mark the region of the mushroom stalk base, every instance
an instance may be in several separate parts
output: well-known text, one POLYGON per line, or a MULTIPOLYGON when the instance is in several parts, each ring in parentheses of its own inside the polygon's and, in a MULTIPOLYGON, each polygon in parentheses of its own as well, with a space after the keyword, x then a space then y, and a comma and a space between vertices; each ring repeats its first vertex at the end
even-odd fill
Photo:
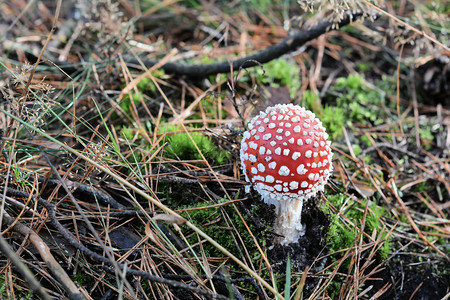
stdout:
POLYGON ((276 206, 277 217, 275 222, 274 229, 276 234, 281 235, 275 242, 285 245, 297 242, 299 238, 305 234, 306 227, 301 222, 301 215, 303 203, 303 200, 295 199, 288 199, 290 200, 276 201, 265 201, 276 206))

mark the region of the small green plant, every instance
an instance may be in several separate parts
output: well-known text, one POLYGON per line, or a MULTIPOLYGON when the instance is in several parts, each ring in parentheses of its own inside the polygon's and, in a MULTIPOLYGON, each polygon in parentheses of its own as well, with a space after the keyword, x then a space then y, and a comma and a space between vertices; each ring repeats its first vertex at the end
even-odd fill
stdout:
POLYGON ((299 75, 300 71, 296 64, 290 63, 284 59, 275 59, 264 65, 265 74, 262 68, 256 68, 257 76, 257 82, 274 87, 286 86, 289 88, 290 96, 293 98, 300 87, 300 77, 299 75))
POLYGON ((342 109, 338 107, 334 107, 326 105, 322 107, 316 94, 308 90, 303 94, 303 100, 305 104, 305 107, 309 109, 316 114, 323 124, 331 138, 331 140, 335 140, 342 135, 342 127, 344 124, 344 119, 346 114, 342 109))
MULTIPOLYGON (((227 119, 227 114, 225 110, 220 108, 217 101, 215 97, 206 96, 201 102, 203 113, 193 114, 186 119, 189 120, 200 120, 204 117, 211 120, 227 119)), ((199 128, 204 126, 204 122, 200 122, 196 123, 193 123, 192 126, 199 128)), ((211 122, 206 125, 213 127, 217 126, 217 122, 211 122)), ((217 100, 221 102, 221 99, 217 100)))
POLYGON ((162 127, 158 132, 167 134, 164 140, 168 144, 165 148, 165 156, 169 158, 186 160, 191 159, 197 160, 202 158, 194 144, 195 143, 206 159, 221 164, 229 160, 229 153, 223 150, 219 150, 209 137, 198 132, 190 132, 193 142, 191 140, 181 127, 173 125, 169 125, 162 127))
MULTIPOLYGON (((156 91, 156 87, 153 83, 151 79, 147 77, 145 77, 136 84, 137 92, 133 89, 130 93, 125 95, 119 105, 125 113, 129 114, 131 111, 131 100, 137 105, 142 101, 139 99, 143 99, 145 103, 145 98, 144 96, 145 94, 156 91), (131 94, 131 98, 130 97, 131 94)), ((157 78, 162 78, 165 74, 163 70, 156 70, 151 74, 157 78)))
POLYGON ((377 125, 378 123, 383 121, 380 117, 380 113, 381 111, 380 106, 384 104, 384 94, 374 89, 369 88, 365 83, 364 79, 359 75, 350 74, 347 78, 339 78, 334 86, 330 90, 331 95, 335 96, 337 106, 348 112, 349 122, 347 125, 352 125, 352 123, 360 123, 365 124, 369 121, 377 125))

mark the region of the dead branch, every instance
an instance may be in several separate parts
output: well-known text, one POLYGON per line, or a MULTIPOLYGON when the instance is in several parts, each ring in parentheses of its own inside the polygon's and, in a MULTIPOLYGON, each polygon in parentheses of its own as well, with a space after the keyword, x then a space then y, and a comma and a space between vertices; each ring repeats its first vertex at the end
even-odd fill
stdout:
MULTIPOLYGON (((190 65, 174 63, 166 63, 161 67, 165 72, 174 74, 200 78, 221 73, 227 73, 231 70, 238 70, 241 68, 248 68, 263 64, 280 57, 298 48, 308 42, 320 36, 333 28, 339 28, 348 25, 353 21, 361 17, 363 13, 356 13, 348 15, 338 22, 325 21, 315 26, 310 29, 301 31, 284 39, 279 43, 271 46, 261 51, 246 57, 240 58, 230 62, 228 61, 218 63, 206 64, 190 65)), ((140 65, 141 61, 148 69, 156 64, 160 61, 144 59, 137 59, 133 58, 128 60, 128 64, 140 65)))
POLYGON ((28 284, 31 290, 38 295, 42 299, 46 300, 50 300, 51 298, 50 296, 31 272, 27 267, 21 260, 19 256, 13 251, 7 242, 1 234, 0 236, 0 250, 12 263, 22 275, 24 279, 28 284))

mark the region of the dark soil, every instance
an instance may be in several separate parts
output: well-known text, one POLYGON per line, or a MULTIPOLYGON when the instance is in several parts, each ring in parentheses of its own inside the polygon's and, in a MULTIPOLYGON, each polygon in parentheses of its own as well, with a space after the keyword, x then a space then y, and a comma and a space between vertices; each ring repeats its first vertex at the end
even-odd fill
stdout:
POLYGON ((408 299, 419 299, 428 300, 441 299, 450 292, 450 277, 445 275, 450 273, 450 265, 442 262, 431 261, 424 259, 419 255, 413 255, 411 252, 406 254, 398 255, 393 256, 385 265, 385 269, 377 275, 378 279, 369 281, 368 284, 374 284, 373 292, 375 292, 387 283, 391 283, 391 288, 378 299, 395 299, 399 300, 408 299))
POLYGON ((313 200, 308 200, 304 205, 302 212, 302 223, 306 225, 306 233, 295 243, 283 246, 281 245, 274 245, 271 249, 272 241, 269 242, 269 247, 268 256, 273 268, 275 272, 279 272, 284 273, 286 270, 286 263, 289 256, 293 272, 302 272, 307 266, 311 266, 315 259, 319 257, 322 252, 322 255, 326 245, 326 230, 329 222, 325 214, 321 211, 313 200))

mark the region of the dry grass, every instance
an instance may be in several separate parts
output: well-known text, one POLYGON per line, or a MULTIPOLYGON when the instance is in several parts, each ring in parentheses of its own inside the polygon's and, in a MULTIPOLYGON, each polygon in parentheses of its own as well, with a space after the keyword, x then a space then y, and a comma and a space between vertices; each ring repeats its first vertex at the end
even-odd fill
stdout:
MULTIPOLYGON (((282 56, 295 69, 298 80, 274 78, 277 66, 258 65, 253 68, 199 78, 160 71, 169 64, 200 65, 245 57, 283 41, 285 37, 339 15, 349 2, 335 2, 335 14, 324 11, 306 15, 294 1, 251 1, 241 2, 161 1, 118 1, 63 1, 60 10, 54 2, 13 0, 0 4, 0 109, 1 149, 0 170, 1 214, 0 297, 14 299, 38 296, 45 299, 61 298, 193 299, 202 298, 280 298, 286 295, 285 285, 290 287, 290 299, 402 299, 448 297, 449 248, 450 150, 450 92, 444 84, 449 75, 448 10, 407 1, 388 1, 376 7, 363 0, 380 15, 325 34, 282 56), (324 212, 312 204, 305 214, 316 213, 324 218, 317 221, 315 241, 292 248, 273 248, 270 228, 274 212, 259 201, 259 195, 247 190, 239 165, 239 142, 246 123, 258 110, 274 103, 292 102, 313 108, 317 115, 326 114, 328 106, 338 106, 337 78, 359 73, 364 76, 364 88, 383 96, 381 102, 343 108, 349 114, 333 143, 335 172, 327 190, 315 200, 324 212), (332 245, 327 233, 337 223, 352 239, 351 244, 332 245), (290 277, 286 278, 286 256, 292 257, 290 277), (315 100, 307 100, 309 91, 320 96, 315 100)), ((304 4, 312 9, 314 0, 304 4)))

